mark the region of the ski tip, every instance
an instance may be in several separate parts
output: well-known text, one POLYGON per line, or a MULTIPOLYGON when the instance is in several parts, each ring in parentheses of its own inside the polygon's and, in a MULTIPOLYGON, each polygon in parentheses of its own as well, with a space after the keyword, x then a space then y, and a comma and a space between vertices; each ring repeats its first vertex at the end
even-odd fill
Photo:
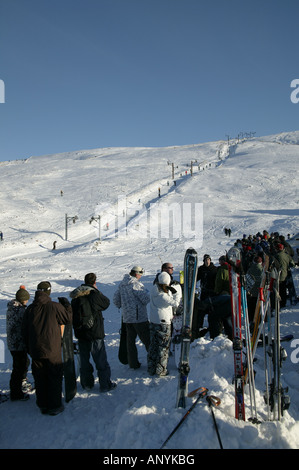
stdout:
POLYGON ((197 251, 193 248, 191 247, 186 250, 186 254, 193 254, 197 255, 197 251))

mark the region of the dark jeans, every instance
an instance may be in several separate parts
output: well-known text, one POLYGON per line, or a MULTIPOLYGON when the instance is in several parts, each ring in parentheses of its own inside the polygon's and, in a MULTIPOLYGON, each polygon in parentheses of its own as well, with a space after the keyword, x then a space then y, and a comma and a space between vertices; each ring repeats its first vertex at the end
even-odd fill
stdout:
POLYGON ((98 339, 90 341, 88 340, 79 339, 78 342, 79 346, 80 360, 80 381, 83 388, 92 388, 94 385, 94 378, 93 373, 94 369, 90 361, 90 355, 91 355, 95 364, 99 380, 100 388, 102 390, 109 388, 110 384, 111 372, 109 364, 107 358, 105 346, 104 339, 98 339))
POLYGON ((149 322, 142 322, 140 323, 126 323, 127 335, 127 343, 128 363, 131 368, 137 368, 139 363, 138 358, 138 354, 135 342, 137 334, 147 351, 148 351, 150 343, 150 335, 149 322))
POLYGON ((13 365, 10 382, 10 394, 12 399, 17 399, 23 397, 22 386, 22 382, 26 377, 28 369, 30 362, 27 353, 24 351, 10 351, 13 358, 13 365))
POLYGON ((32 359, 32 372, 34 377, 36 390, 36 402, 38 407, 42 410, 52 410, 61 407, 62 394, 63 364, 52 363, 49 359, 40 359, 38 360, 32 359))

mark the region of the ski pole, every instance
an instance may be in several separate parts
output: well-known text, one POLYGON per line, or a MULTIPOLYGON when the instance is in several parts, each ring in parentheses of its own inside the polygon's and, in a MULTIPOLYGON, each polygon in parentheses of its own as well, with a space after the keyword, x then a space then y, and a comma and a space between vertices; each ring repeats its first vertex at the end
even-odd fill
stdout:
POLYGON ((213 406, 219 406, 221 402, 220 398, 210 395, 211 396, 207 396, 206 399, 211 410, 213 420, 219 444, 221 449, 223 449, 223 447, 221 439, 219 432, 218 427, 213 409, 213 406))
POLYGON ((280 310, 280 301, 281 299, 279 293, 279 286, 281 270, 280 272, 279 270, 274 287, 275 297, 275 312, 274 335, 274 367, 275 365, 274 374, 274 402, 277 407, 277 421, 281 421, 281 398, 280 367, 280 320, 279 316, 280 310))
MULTIPOLYGON (((251 411, 254 416, 248 419, 254 423, 258 423, 256 406, 255 387, 255 382, 253 366, 253 360, 251 347, 250 340, 250 334, 249 321, 246 291, 244 287, 244 279, 242 279, 241 291, 242 301, 242 306, 244 321, 245 330, 245 334, 247 353, 247 367, 248 371, 249 391, 250 397, 251 411)), ((262 307, 262 300, 261 305, 262 307)))
MULTIPOLYGON (((265 330, 265 320, 263 323, 263 335, 264 355, 264 361, 265 381, 265 385, 266 389, 265 396, 266 401, 267 409, 268 420, 270 420, 270 407, 269 386, 269 380, 267 364, 267 354, 265 330)), ((260 293, 262 310, 264 309, 264 304, 265 300, 263 295, 263 291, 264 290, 260 289, 260 293)), ((265 310, 265 314, 266 316, 267 309, 265 310)))
MULTIPOLYGON (((199 391, 197 399, 195 401, 176 426, 164 442, 160 448, 161 449, 163 449, 166 444, 185 420, 194 408, 200 399, 205 397, 207 395, 208 389, 204 387, 201 387, 195 391, 199 391)), ((191 393, 192 395, 189 394, 188 396, 192 396, 196 393, 192 392, 191 393)))

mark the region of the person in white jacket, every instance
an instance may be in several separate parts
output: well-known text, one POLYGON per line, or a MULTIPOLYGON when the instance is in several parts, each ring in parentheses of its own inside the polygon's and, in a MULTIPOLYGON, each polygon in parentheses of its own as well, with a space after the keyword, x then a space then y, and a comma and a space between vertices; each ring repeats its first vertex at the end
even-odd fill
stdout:
POLYGON ((181 298, 181 286, 170 286, 171 278, 169 274, 165 272, 161 272, 158 277, 158 283, 154 284, 150 296, 150 344, 148 352, 148 371, 150 375, 157 375, 160 377, 166 376, 168 372, 167 368, 171 338, 171 324, 173 316, 173 308, 178 308, 181 298))

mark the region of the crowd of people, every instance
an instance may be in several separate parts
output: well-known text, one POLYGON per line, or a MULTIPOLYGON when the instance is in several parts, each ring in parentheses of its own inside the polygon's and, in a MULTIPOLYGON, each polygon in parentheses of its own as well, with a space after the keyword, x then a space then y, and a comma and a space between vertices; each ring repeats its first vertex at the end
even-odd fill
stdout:
MULTIPOLYGON (((80 381, 84 390, 91 390, 95 385, 93 361, 98 375, 100 392, 104 393, 116 389, 116 383, 111 380, 111 371, 107 357, 104 339, 105 335, 102 312, 110 306, 110 300, 98 289, 96 275, 88 272, 85 276, 84 283, 70 293, 71 302, 65 297, 59 297, 57 303, 51 300, 51 282, 43 281, 38 284, 32 304, 27 306, 30 296, 25 286, 21 285, 13 300, 8 303, 7 314, 7 344, 13 359, 13 364, 10 382, 10 400, 28 400, 30 385, 27 380, 27 373, 31 358, 32 373, 35 381, 36 403, 43 414, 56 415, 63 411, 62 397, 63 363, 61 345, 64 325, 72 323, 75 336, 78 340, 80 359, 80 381)), ((140 339, 147 351, 147 367, 149 375, 163 377, 169 373, 167 368, 170 351, 173 317, 182 313, 182 285, 173 278, 173 263, 164 263, 155 278, 150 293, 140 280, 145 271, 139 266, 133 266, 129 273, 125 274, 113 297, 113 303, 121 312, 123 324, 126 329, 128 363, 130 368, 137 369, 141 366, 136 345, 136 337, 140 339)), ((200 288, 195 298, 192 328, 192 341, 206 333, 207 329, 203 328, 205 315, 208 315, 208 328, 211 339, 223 332, 232 339, 231 309, 228 264, 226 255, 220 255, 218 267, 214 265, 209 255, 205 254, 197 272, 197 282, 200 288)), ((254 236, 244 236, 235 243, 242 255, 241 261, 244 272, 254 280, 247 291, 249 316, 252 321, 265 258, 281 272, 280 292, 282 308, 286 301, 286 281, 289 267, 294 265, 292 249, 283 236, 265 231, 254 236)))
MULTIPOLYGON (((72 324, 78 343, 80 358, 80 382, 84 390, 90 391, 95 385, 93 361, 98 375, 100 392, 104 393, 116 389, 116 383, 111 380, 111 371, 107 356, 104 339, 104 322, 102 312, 110 306, 110 300, 97 287, 95 273, 87 273, 84 282, 70 293, 71 302, 65 297, 58 297, 58 302, 51 301, 51 287, 50 281, 43 281, 38 284, 32 304, 27 307, 30 295, 22 284, 13 299, 8 303, 7 316, 7 343, 13 359, 13 364, 10 382, 10 400, 28 401, 30 385, 27 380, 27 374, 30 361, 35 384, 36 403, 42 413, 54 416, 62 412, 64 408, 62 401, 63 364, 61 343, 65 324, 72 324), (82 317, 88 320, 83 322, 82 317)), ((136 369, 140 367, 136 345, 136 338, 139 337, 148 352, 148 371, 150 375, 164 376, 168 374, 167 367, 171 334, 171 324, 174 310, 181 302, 182 292, 180 283, 173 281, 172 274, 173 268, 170 263, 166 263, 153 283, 152 291, 150 294, 140 280, 144 270, 136 265, 124 277, 114 295, 113 302, 121 311, 127 334, 127 351, 129 367, 136 369), (147 308, 149 303, 149 319, 147 308)))
MULTIPOLYGON (((258 300, 261 279, 264 265, 267 259, 268 270, 275 268, 280 272, 279 292, 281 300, 280 307, 285 308, 287 299, 287 285, 290 275, 290 267, 296 266, 293 259, 294 251, 284 236, 276 232, 270 234, 265 230, 249 236, 243 235, 242 239, 237 239, 234 244, 240 251, 242 272, 248 281, 246 286, 249 321, 253 322, 256 305, 258 300)), ((229 275, 227 254, 220 256, 218 268, 213 264, 210 256, 206 254, 203 259, 203 264, 199 266, 197 278, 200 283, 200 295, 195 299, 192 332, 193 338, 198 338, 206 333, 208 329, 202 329, 204 316, 208 314, 208 328, 211 338, 218 336, 223 330, 228 337, 232 337, 231 311, 230 298, 229 275)))

